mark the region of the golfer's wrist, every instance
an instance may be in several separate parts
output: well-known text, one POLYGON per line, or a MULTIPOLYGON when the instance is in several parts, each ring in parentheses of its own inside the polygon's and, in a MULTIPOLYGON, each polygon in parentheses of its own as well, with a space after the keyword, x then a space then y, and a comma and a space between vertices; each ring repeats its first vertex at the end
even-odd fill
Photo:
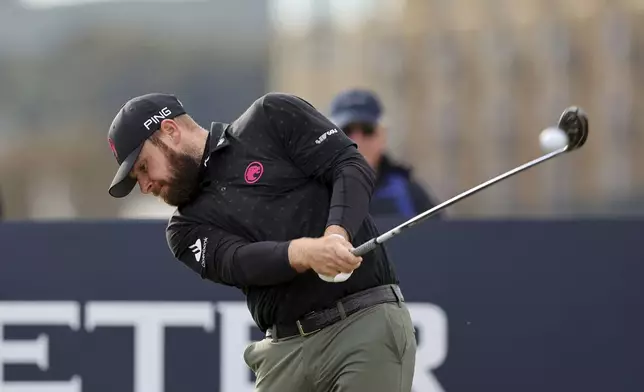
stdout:
POLYGON ((308 257, 306 256, 307 242, 312 240, 308 238, 299 238, 291 241, 288 248, 288 255, 289 263, 293 269, 300 273, 304 272, 310 268, 308 261, 308 257))
POLYGON ((326 229, 324 235, 325 236, 331 235, 334 234, 342 236, 345 240, 350 241, 350 237, 347 231, 342 227, 338 225, 329 225, 326 229))

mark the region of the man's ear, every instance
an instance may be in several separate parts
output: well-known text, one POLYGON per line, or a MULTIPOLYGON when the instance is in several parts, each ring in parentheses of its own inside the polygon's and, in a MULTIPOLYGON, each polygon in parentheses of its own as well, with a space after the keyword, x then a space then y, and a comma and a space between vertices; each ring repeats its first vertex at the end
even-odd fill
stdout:
POLYGON ((181 137, 181 132, 177 122, 171 119, 164 119, 161 123, 160 130, 161 136, 166 139, 168 143, 174 145, 178 145, 180 141, 181 137))

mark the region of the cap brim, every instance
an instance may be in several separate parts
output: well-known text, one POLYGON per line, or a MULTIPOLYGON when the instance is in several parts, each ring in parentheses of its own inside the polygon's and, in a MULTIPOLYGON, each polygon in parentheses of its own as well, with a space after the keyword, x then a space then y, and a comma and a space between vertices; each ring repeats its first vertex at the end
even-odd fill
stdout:
POLYGON ((129 175, 139 155, 143 145, 141 145, 131 152, 122 163, 119 168, 109 188, 109 193, 112 197, 119 198, 127 196, 132 190, 136 184, 137 180, 129 175))
POLYGON ((345 111, 347 112, 340 113, 336 115, 331 117, 331 121, 339 127, 343 128, 350 124, 355 123, 359 123, 376 124, 379 120, 378 116, 369 114, 356 112, 352 111, 345 111))

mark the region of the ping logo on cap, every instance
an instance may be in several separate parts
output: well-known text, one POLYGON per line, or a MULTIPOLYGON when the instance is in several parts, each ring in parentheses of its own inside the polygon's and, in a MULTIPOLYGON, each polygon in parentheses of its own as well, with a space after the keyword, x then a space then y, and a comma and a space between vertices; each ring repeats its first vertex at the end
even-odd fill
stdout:
POLYGON ((160 110, 158 115, 154 115, 146 120, 143 125, 148 130, 150 130, 150 126, 153 124, 158 124, 164 119, 168 117, 172 112, 166 107, 164 107, 164 108, 160 110))

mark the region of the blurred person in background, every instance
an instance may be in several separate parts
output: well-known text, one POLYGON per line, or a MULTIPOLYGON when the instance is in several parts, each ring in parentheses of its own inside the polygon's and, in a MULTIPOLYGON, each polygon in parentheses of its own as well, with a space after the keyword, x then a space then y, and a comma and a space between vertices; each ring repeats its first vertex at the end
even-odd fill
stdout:
MULTIPOLYGON (((339 127, 357 144, 359 150, 377 174, 375 189, 371 200, 370 213, 374 216, 400 216, 407 219, 433 207, 438 204, 434 197, 427 191, 413 178, 412 169, 397 162, 386 153, 386 130, 381 121, 384 110, 379 97, 373 92, 366 89, 355 88, 340 92, 331 102, 330 115, 331 120, 339 127)), ((443 218, 438 213, 435 218, 443 218)))

